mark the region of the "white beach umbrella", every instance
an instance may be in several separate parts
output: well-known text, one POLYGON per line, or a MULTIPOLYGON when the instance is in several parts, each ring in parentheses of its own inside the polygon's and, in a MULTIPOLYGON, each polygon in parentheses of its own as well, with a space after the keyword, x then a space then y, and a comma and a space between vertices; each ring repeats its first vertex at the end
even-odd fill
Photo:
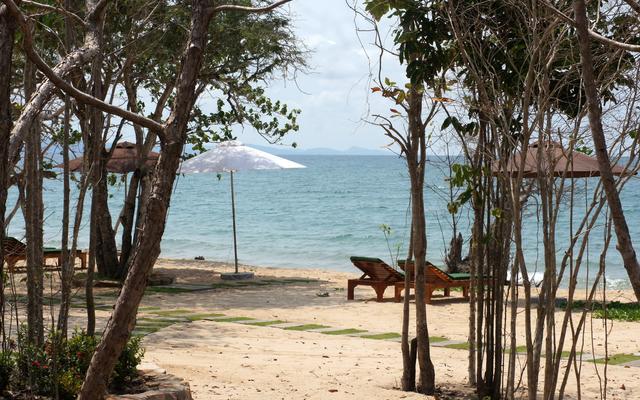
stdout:
POLYGON ((235 265, 235 274, 238 274, 238 262, 236 232, 235 203, 233 172, 248 170, 275 169, 306 168, 305 166, 295 162, 249 147, 244 145, 238 141, 227 141, 219 144, 214 148, 183 162, 181 169, 181 173, 213 173, 230 172, 230 177, 232 208, 234 251, 235 265))

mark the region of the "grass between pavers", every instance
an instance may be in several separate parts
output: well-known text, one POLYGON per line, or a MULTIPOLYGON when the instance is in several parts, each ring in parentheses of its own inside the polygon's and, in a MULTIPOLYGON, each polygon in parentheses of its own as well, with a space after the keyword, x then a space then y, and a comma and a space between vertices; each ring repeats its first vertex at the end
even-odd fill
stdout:
POLYGON ((184 309, 173 309, 171 310, 152 311, 151 314, 154 314, 159 316, 170 317, 182 317, 189 314, 194 314, 194 310, 184 309))
POLYGON ((252 322, 245 324, 248 325, 262 327, 264 327, 279 324, 286 323, 286 321, 280 320, 274 320, 272 321, 266 321, 252 322))
POLYGON ((317 324, 304 324, 300 325, 283 328, 284 330, 301 331, 313 330, 314 329, 329 328, 329 326, 317 324))
MULTIPOLYGON (((635 302, 631 303, 624 303, 617 301, 606 303, 606 311, 605 306, 602 302, 592 302, 588 309, 592 311, 593 318, 605 319, 605 315, 608 319, 633 322, 636 321, 640 321, 640 304, 635 302)), ((580 300, 573 301, 572 309, 577 311, 584 310, 587 306, 587 302, 580 300)), ((566 309, 567 305, 567 301, 563 299, 558 301, 557 308, 566 309)))
POLYGON ((246 321, 253 320, 256 318, 244 317, 229 317, 227 318, 220 318, 213 320, 216 322, 231 322, 246 321))
POLYGON ((399 334, 394 332, 390 332, 388 333, 375 334, 367 335, 361 335, 360 337, 362 338, 378 340, 387 340, 399 338, 401 337, 401 334, 399 334))
POLYGON ((368 332, 365 330, 352 328, 348 328, 346 329, 342 329, 338 330, 321 332, 322 334, 331 335, 347 335, 368 332))
POLYGON ((445 345, 444 347, 452 349, 468 350, 469 348, 469 343, 467 342, 463 342, 461 343, 456 343, 445 345))
POLYGON ((216 313, 195 313, 197 314, 192 314, 184 315, 184 318, 190 321, 197 321, 202 320, 208 318, 224 317, 224 314, 216 313))
POLYGON ((157 306, 145 306, 137 308, 140 311, 147 312, 154 311, 158 311, 162 310, 162 308, 157 306))
POLYGON ((603 364, 608 360, 608 364, 613 365, 618 365, 634 361, 640 360, 640 356, 632 354, 618 354, 609 356, 606 360, 605 358, 596 359, 594 363, 603 364))

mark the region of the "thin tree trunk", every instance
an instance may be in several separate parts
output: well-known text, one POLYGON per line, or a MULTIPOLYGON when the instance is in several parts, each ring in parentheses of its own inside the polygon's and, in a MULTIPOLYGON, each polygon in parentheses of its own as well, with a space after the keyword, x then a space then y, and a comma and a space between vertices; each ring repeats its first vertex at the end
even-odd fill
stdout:
POLYGON ((61 246, 63 252, 61 270, 61 301, 58 316, 57 330, 65 339, 67 335, 67 325, 71 299, 72 281, 74 270, 73 262, 75 254, 71 255, 68 251, 70 203, 70 182, 69 159, 70 104, 70 99, 68 95, 65 98, 64 122, 63 141, 63 206, 62 229, 62 241, 61 246))
POLYGON ((410 260, 410 256, 405 263, 405 272, 404 283, 405 293, 403 301, 402 337, 401 346, 403 362, 403 371, 401 383, 403 391, 416 391, 416 386, 415 382, 416 374, 416 357, 414 351, 418 351, 416 347, 417 343, 410 346, 409 333, 410 307, 410 292, 411 276, 409 266, 410 260))
POLYGON ((126 275, 127 262, 133 246, 133 228, 136 205, 136 201, 140 180, 140 170, 135 170, 130 181, 129 190, 126 197, 121 219, 123 232, 122 231, 121 251, 117 275, 119 279, 123 279, 126 275))
POLYGON ((588 22, 585 4, 584 0, 574 0, 573 5, 581 60, 583 84, 587 101, 588 116, 602 183, 610 210, 617 238, 617 248, 621 255, 637 300, 640 301, 640 267, 631 237, 613 175, 602 124, 602 112, 599 98, 595 82, 591 45, 588 29, 588 22))
MULTIPOLYGON (((0 54, 3 54, 0 58, 0 229, 0 264, 0 277, 4 277, 4 247, 5 217, 7 196, 7 192, 10 170, 8 163, 8 150, 12 124, 11 109, 12 111, 11 94, 11 79, 12 75, 11 68, 15 30, 15 24, 12 18, 8 14, 6 8, 3 4, 0 8, 0 54)), ((6 351, 5 308, 4 279, 0 279, 0 334, 2 337, 2 351, 6 351)))
MULTIPOLYGON (((29 135, 27 135, 25 143, 25 217, 26 239, 27 287, 27 323, 28 339, 31 344, 39 346, 44 344, 43 308, 43 266, 44 262, 43 245, 43 217, 41 164, 40 129, 38 124, 33 124, 29 135)), ((25 62, 25 92, 28 98, 35 89, 35 68, 31 62, 25 62)))
POLYGON ((412 146, 407 155, 407 161, 411 184, 412 229, 413 233, 412 239, 415 268, 415 293, 416 315, 417 357, 420 370, 417 387, 417 391, 424 394, 433 394, 435 390, 435 371, 430 355, 430 347, 425 299, 426 295, 426 276, 425 272, 426 254, 426 230, 424 206, 424 178, 426 159, 426 149, 422 119, 422 96, 414 89, 409 91, 409 131, 412 146))

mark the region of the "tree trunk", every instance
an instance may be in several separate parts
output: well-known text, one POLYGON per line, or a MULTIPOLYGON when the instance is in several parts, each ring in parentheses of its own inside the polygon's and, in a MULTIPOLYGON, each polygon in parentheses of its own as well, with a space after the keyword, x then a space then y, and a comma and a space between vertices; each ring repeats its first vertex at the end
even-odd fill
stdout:
POLYGON ((72 281, 74 270, 73 260, 75 255, 70 255, 68 251, 70 202, 70 182, 69 159, 70 104, 70 98, 67 94, 65 98, 64 123, 62 152, 63 156, 63 206, 62 229, 62 240, 61 246, 63 252, 61 270, 61 301, 58 316, 57 330, 65 339, 67 336, 67 325, 71 299, 72 281))
MULTIPOLYGON (((407 270, 405 273, 404 284, 405 292, 403 302, 403 310, 401 347, 403 362, 403 372, 401 382, 403 392, 404 391, 415 391, 416 389, 415 378, 416 372, 415 368, 416 364, 417 345, 415 337, 411 342, 411 346, 410 347, 409 334, 410 306, 410 289, 411 277, 407 270)), ((408 266, 412 257, 408 257, 407 261, 404 265, 408 266)))
POLYGON ((161 151, 153 176, 151 193, 146 204, 146 211, 137 236, 136 245, 129 260, 129 270, 113 313, 105 329, 102 339, 93 356, 78 398, 84 400, 101 398, 105 394, 108 379, 122 350, 126 343, 134 326, 138 307, 144 293, 149 275, 160 252, 160 241, 165 228, 166 218, 173 186, 186 137, 186 133, 189 115, 195 101, 195 90, 197 77, 203 60, 203 53, 207 43, 208 26, 211 15, 206 10, 207 2, 203 0, 195 0, 192 4, 192 23, 189 41, 184 52, 180 75, 177 81, 177 92, 172 112, 167 121, 161 145, 161 151))
MULTIPOLYGON (((104 166, 106 161, 103 149, 102 136, 101 134, 93 138, 101 143, 98 152, 98 158, 93 162, 96 169, 93 182, 92 203, 92 215, 96 228, 95 236, 96 244, 96 263, 97 271, 102 275, 114 279, 118 279, 118 267, 117 248, 111 215, 108 206, 108 192, 107 173, 104 166)), ((98 131, 102 132, 101 125, 98 131)))
POLYGON ((602 124, 602 112, 599 98, 595 82, 591 46, 591 41, 588 31, 588 22, 585 4, 584 0, 574 0, 573 4, 575 15, 576 28, 581 59, 582 73, 582 79, 587 101, 588 116, 602 183, 610 210, 617 238, 617 248, 621 255, 637 300, 640 301, 640 267, 630 234, 612 171, 602 124))
POLYGON ((424 204, 424 178, 426 159, 426 149, 423 124, 422 123, 422 95, 414 89, 409 91, 409 134, 411 138, 411 147, 407 154, 407 161, 411 184, 412 232, 412 243, 415 267, 415 293, 416 315, 417 357, 420 370, 417 391, 424 394, 433 394, 435 390, 435 371, 430 355, 430 347, 425 299, 426 295, 426 277, 425 273, 426 253, 426 230, 424 204))
MULTIPOLYGON (((35 346, 40 346, 44 344, 43 310, 43 266, 44 262, 43 245, 43 214, 41 164, 40 129, 39 124, 33 124, 25 142, 25 159, 24 163, 25 175, 25 219, 26 241, 27 285, 27 321, 28 341, 35 346)), ((25 63, 25 92, 28 98, 35 89, 36 69, 30 61, 25 63)))
MULTIPOLYGON (((0 277, 4 277, 4 247, 5 217, 7 196, 7 192, 10 170, 8 163, 8 150, 12 124, 11 81, 12 74, 11 72, 13 48, 15 29, 15 24, 12 18, 8 13, 4 5, 0 6, 0 52, 3 56, 0 59, 0 228, 0 272, 0 277)), ((0 333, 2 341, 2 351, 6 351, 5 320, 5 310, 4 279, 0 279, 0 333)))
POLYGON ((119 264, 117 274, 118 278, 122 279, 126 276, 127 270, 127 263, 132 250, 133 240, 133 229, 136 206, 136 201, 140 180, 140 171, 138 168, 133 174, 130 181, 129 190, 126 197, 121 219, 123 232, 122 231, 121 250, 119 264))

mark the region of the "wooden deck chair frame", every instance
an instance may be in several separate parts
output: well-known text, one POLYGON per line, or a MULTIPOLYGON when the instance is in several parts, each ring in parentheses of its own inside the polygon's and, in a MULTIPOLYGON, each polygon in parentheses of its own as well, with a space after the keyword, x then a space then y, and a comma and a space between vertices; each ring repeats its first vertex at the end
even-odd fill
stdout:
POLYGON ((348 279, 347 300, 354 300, 354 288, 360 285, 369 286, 373 288, 376 294, 376 301, 380 302, 383 301, 384 292, 388 286, 393 286, 399 281, 404 281, 404 276, 400 273, 392 268, 382 260, 376 258, 360 257, 351 257, 351 261, 353 265, 362 271, 363 275, 357 279, 348 279))
MULTIPOLYGON (((465 278, 468 274, 452 275, 443 271, 434 265, 427 261, 426 264, 426 278, 425 303, 430 305, 433 293, 437 289, 444 289, 444 297, 450 297, 451 288, 455 288, 460 287, 463 292, 463 297, 468 300, 469 298, 470 278, 465 278), (454 276, 460 276, 461 278, 455 280, 454 276)), ((405 288, 404 280, 394 284, 394 297, 397 302, 402 301, 402 292, 405 288)), ((413 263, 409 263, 406 267, 403 263, 399 263, 400 267, 413 277, 414 272, 413 263)), ((410 288, 415 289, 415 281, 410 282, 410 288)))

